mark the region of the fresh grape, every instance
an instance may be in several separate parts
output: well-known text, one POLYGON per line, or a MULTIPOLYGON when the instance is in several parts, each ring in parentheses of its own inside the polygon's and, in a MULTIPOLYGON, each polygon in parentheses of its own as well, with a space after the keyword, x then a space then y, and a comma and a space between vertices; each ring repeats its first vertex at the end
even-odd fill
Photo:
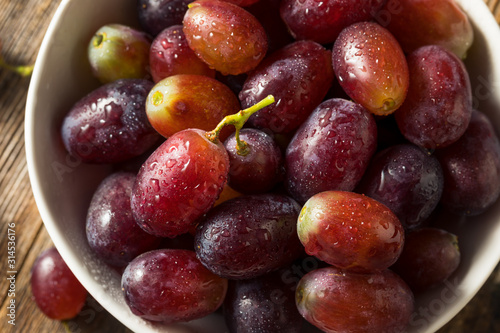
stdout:
POLYGON ((153 36, 157 36, 161 31, 171 26, 181 24, 185 14, 188 8, 188 4, 192 2, 192 0, 137 0, 137 6, 138 20, 143 30, 153 36))
MULTIPOLYGON (((150 91, 146 103, 146 114, 152 126, 162 135, 167 138, 182 130, 190 128, 196 128, 208 131, 213 129, 226 116, 238 112, 240 105, 238 98, 229 88, 216 79, 201 75, 178 74, 164 79, 157 83, 150 91)), ((224 130, 220 139, 224 140, 233 131, 229 128, 224 130)))
POLYGON ((203 317, 215 311, 222 305, 227 289, 227 280, 219 277, 210 272, 200 264, 193 251, 164 249, 147 252, 134 259, 127 267, 122 276, 122 288, 126 302, 134 314, 148 320, 169 323, 183 322, 203 317))
POLYGON ((337 267, 351 271, 364 272, 380 271, 389 267, 396 262, 403 248, 404 240, 404 230, 398 218, 384 205, 369 197, 357 193, 341 191, 325 191, 312 196, 304 205, 299 216, 297 230, 299 238, 307 253, 337 267))
POLYGON ((265 274, 288 264, 302 254, 303 250, 297 236, 296 223, 300 207, 294 200, 285 196, 276 194, 255 195, 241 196, 225 202, 210 210, 197 228, 195 238, 195 250, 200 261, 211 271, 220 276, 232 279, 249 279, 265 274))
POLYGON ((225 75, 230 74, 235 75, 248 72, 256 67, 265 56, 268 49, 267 36, 261 24, 254 16, 244 9, 232 3, 215 0, 198 0, 191 3, 183 21, 184 31, 188 43, 198 56, 210 66, 225 75))
POLYGON ((271 136, 259 130, 247 128, 240 131, 239 136, 245 143, 246 148, 244 148, 245 154, 238 153, 238 148, 235 134, 231 135, 223 144, 228 152, 230 164, 229 175, 229 183, 230 187, 242 193, 248 194, 263 193, 267 192, 273 188, 281 179, 283 174, 283 158, 280 148, 271 136))
POLYGON ((444 147, 458 140, 465 131, 470 119, 472 108, 472 93, 468 74, 463 62, 453 54, 442 47, 431 45, 417 49, 408 56, 408 63, 410 74, 410 84, 406 100, 395 115, 401 133, 411 142, 428 149, 435 149, 444 147))
POLYGON ((380 11, 375 15, 378 22, 389 29, 396 37, 404 50, 409 53, 420 47, 428 45, 438 45, 447 49, 460 58, 465 58, 467 51, 472 44, 474 37, 473 28, 466 14, 459 6, 455 0, 420 0, 416 1, 412 0, 388 0, 380 11))
POLYGON ((63 142, 68 152, 75 157, 86 163, 112 163, 121 162, 140 155, 146 151, 156 143, 159 138, 158 134, 150 124, 146 116, 145 107, 146 98, 153 85, 150 81, 139 79, 121 79, 102 86, 91 92, 76 103, 64 118, 61 131, 63 142))
POLYGON ((169 76, 180 74, 190 74, 205 75, 211 77, 215 77, 215 71, 209 68, 207 64, 202 61, 196 55, 189 47, 182 29, 182 25, 175 25, 165 29, 156 36, 151 45, 149 56, 149 61, 151 74, 154 81, 156 83, 169 76))
POLYGON ((492 124, 486 115, 478 111, 474 110, 468 127, 464 135, 456 142, 442 150, 435 152, 444 170, 444 188, 441 202, 452 212, 463 215, 477 215, 484 212, 496 202, 500 194, 500 143, 492 124))
POLYGON ((399 276, 389 270, 367 274, 348 272, 332 267, 315 270, 305 275, 298 284, 296 295, 296 299, 298 310, 305 319, 325 332, 374 332, 397 333, 404 332, 409 323, 414 307, 414 296, 410 289, 399 276))
POLYGON ((295 304, 295 286, 291 287, 284 283, 281 277, 282 273, 278 271, 254 279, 233 281, 229 281, 228 291, 224 303, 224 317, 230 333, 300 333, 302 325, 302 320, 295 304))
POLYGON ((359 22, 372 20, 372 18, 383 5, 386 0, 375 0, 371 1, 361 0, 326 0, 318 2, 317 0, 282 0, 280 8, 281 16, 288 27, 293 37, 299 40, 312 40, 322 44, 326 44, 333 43, 343 29, 352 24, 359 22))
POLYGON ((394 212, 406 229, 418 227, 429 217, 439 203, 443 189, 443 172, 440 164, 436 157, 416 146, 411 144, 402 144, 387 148, 374 156, 356 191, 364 194, 384 204, 394 212))
POLYGON ((33 265, 31 272, 31 289, 34 300, 41 311, 51 319, 62 320, 70 319, 78 315, 83 307, 87 297, 87 292, 73 274, 60 255, 58 251, 54 248, 50 248, 40 254, 33 265))
POLYGON ((296 132, 286 151, 286 163, 287 169, 285 183, 288 191, 292 197, 301 203, 305 202, 316 193, 329 190, 337 190, 352 191, 360 180, 376 148, 376 140, 377 130, 375 121, 370 113, 358 104, 342 99, 330 99, 320 104, 296 132))
POLYGON ((149 68, 149 52, 151 44, 150 38, 143 32, 124 25, 116 24, 109 24, 99 28, 92 38, 88 46, 88 57, 93 74, 103 83, 108 83, 120 79, 127 79, 131 78, 140 79, 147 79, 150 77, 149 68))
POLYGON ((132 189, 136 177, 134 173, 119 172, 110 175, 102 181, 94 194, 89 207, 86 222, 86 234, 89 245, 93 251, 97 253, 98 257, 108 264, 117 267, 124 267, 133 259, 140 254, 155 249, 159 246, 161 239, 153 236, 147 233, 140 228, 133 217, 130 204, 130 200, 132 189))
POLYGON ((460 251, 458 245, 458 239, 456 235, 441 229, 427 227, 409 232, 406 237, 404 248, 402 253, 395 265, 391 267, 409 286, 415 292, 422 292, 447 280, 458 267, 460 262, 460 251))
POLYGON ((399 108, 405 99, 409 84, 409 71, 405 56, 397 41, 388 30, 373 22, 362 22, 351 25, 343 30, 335 42, 332 53, 332 62, 334 71, 339 83, 347 94, 354 100, 376 115, 389 115, 399 108))
POLYGON ((248 77, 239 95, 242 106, 246 107, 255 103, 270 93, 275 97, 276 103, 254 114, 249 120, 249 124, 260 129, 268 129, 275 133, 289 133, 299 127, 318 104, 322 101, 331 85, 334 76, 331 64, 331 52, 327 50, 321 45, 311 41, 299 41, 291 44, 275 52, 264 60, 248 77))

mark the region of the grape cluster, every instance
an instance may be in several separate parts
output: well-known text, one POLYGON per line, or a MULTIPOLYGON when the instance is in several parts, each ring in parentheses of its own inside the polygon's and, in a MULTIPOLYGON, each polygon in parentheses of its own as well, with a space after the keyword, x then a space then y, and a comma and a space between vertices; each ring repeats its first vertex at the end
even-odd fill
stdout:
POLYGON ((394 1, 297 0, 194 0, 140 0, 137 7, 140 29, 110 24, 100 29, 90 42, 88 55, 94 73, 104 84, 77 102, 64 119, 61 134, 68 152, 88 163, 114 163, 117 171, 104 180, 92 199, 86 220, 88 244, 103 261, 123 271, 122 284, 125 299, 133 313, 147 320, 172 323, 197 319, 222 308, 230 332, 299 332, 305 320, 326 332, 403 332, 409 323, 416 294, 445 281, 461 263, 457 236, 431 225, 431 215, 439 208, 463 215, 483 214, 500 196, 500 143, 487 116, 472 107, 471 85, 463 59, 473 40, 472 28, 465 13, 450 0, 400 1, 396 11, 394 1), (118 163, 139 158, 141 167, 125 172, 118 163), (314 263, 305 273, 290 272, 300 263, 314 263), (390 23, 383 19, 388 10, 393 14, 390 23), (144 73, 144 58, 149 62, 144 73), (117 63, 124 71, 114 70, 117 63))

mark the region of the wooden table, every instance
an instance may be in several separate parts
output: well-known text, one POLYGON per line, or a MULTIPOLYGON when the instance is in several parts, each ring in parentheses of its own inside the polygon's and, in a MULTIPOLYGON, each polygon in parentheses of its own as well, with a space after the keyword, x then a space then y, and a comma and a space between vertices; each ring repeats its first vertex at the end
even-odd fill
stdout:
MULTIPOLYGON (((35 259, 42 250, 51 247, 52 243, 42 223, 30 188, 24 148, 24 112, 27 92, 30 79, 0 68, 0 256, 0 332, 64 332, 68 330, 72 332, 131 332, 106 312, 95 300, 90 298, 81 314, 67 324, 66 328, 59 322, 48 319, 39 310, 31 299, 31 291, 29 286, 30 270, 35 259), (8 223, 15 223, 16 248, 15 257, 15 268, 18 273, 15 280, 16 326, 9 325, 7 314, 9 284, 7 278, 7 259, 8 223)), ((0 0, 0 36, 3 46, 2 54, 8 63, 22 65, 33 64, 50 20, 61 0, 0 0)), ((440 333, 479 332, 500 332, 500 265, 476 296, 452 321, 439 331, 440 333)), ((500 21, 500 0, 485 0, 499 23, 500 21)))

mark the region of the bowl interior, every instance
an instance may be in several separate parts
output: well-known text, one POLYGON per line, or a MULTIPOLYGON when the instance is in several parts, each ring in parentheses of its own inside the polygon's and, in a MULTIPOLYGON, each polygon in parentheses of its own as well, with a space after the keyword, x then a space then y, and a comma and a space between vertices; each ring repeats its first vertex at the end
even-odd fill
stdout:
MULTIPOLYGON (((131 330, 142 332, 192 332, 215 333, 226 332, 221 315, 216 314, 182 325, 166 326, 142 320, 131 313, 123 298, 120 286, 120 276, 97 259, 88 246, 85 235, 85 216, 92 195, 99 182, 112 171, 109 166, 87 165, 67 154, 58 135, 62 119, 74 103, 100 84, 91 75, 86 57, 87 44, 94 32, 101 26, 108 23, 121 23, 137 27, 135 0, 93 0, 81 1, 63 0, 48 29, 38 56, 28 95, 25 126, 28 169, 36 202, 45 225, 55 245, 69 266, 84 286, 103 307, 131 330)), ((417 298, 416 310, 410 324, 410 332, 434 332, 455 316, 476 293, 494 269, 500 258, 500 201, 482 216, 467 219, 443 214, 440 220, 443 226, 458 235, 463 257, 460 267, 444 286, 431 290, 417 298)), ((498 132, 500 125, 500 64, 493 60, 500 52, 500 30, 492 15, 482 0, 458 0, 472 20, 475 31, 475 41, 468 55, 466 62, 473 88, 474 106, 489 116, 498 132)), ((317 331, 307 326, 303 332, 317 331)))

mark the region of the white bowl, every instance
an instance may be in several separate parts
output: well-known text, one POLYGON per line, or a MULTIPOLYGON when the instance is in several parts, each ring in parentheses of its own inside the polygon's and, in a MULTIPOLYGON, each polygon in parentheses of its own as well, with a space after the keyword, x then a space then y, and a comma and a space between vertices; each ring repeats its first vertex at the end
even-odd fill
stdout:
MULTIPOLYGON (((59 131, 61 120, 73 103, 99 85, 91 75, 86 58, 86 47, 91 36, 99 27, 107 23, 121 23, 137 26, 135 15, 137 0, 90 0, 82 1, 63 0, 55 14, 44 39, 36 63, 27 99, 25 130, 26 150, 29 173, 35 199, 45 225, 57 249, 81 283, 104 308, 131 330, 142 333, 153 332, 192 332, 193 327, 200 332, 226 332, 221 316, 216 314, 183 325, 165 326, 144 321, 131 313, 124 301, 120 287, 120 276, 98 260, 87 245, 84 228, 86 212, 92 193, 98 184, 110 171, 110 167, 86 165, 68 155, 61 142, 59 131)), ((500 201, 488 211, 479 217, 449 221, 447 228, 458 235, 463 257, 459 269, 445 286, 431 291, 417 299, 416 310, 410 324, 410 332, 434 332, 445 324, 463 308, 482 286, 500 259, 500 201)), ((472 20, 475 31, 475 41, 466 60, 473 88, 474 106, 489 115, 497 130, 500 129, 500 61, 494 62, 500 56, 500 30, 492 15, 482 0, 458 0, 472 20)))

